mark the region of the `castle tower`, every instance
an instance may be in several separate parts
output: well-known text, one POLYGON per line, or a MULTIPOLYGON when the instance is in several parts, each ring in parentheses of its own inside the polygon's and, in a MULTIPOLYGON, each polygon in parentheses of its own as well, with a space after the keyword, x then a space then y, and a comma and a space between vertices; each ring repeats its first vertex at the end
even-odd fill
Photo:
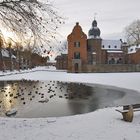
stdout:
POLYGON ((82 66, 85 64, 87 64, 87 37, 85 33, 83 32, 81 27, 78 22, 77 22, 74 28, 73 29, 72 33, 70 35, 69 34, 67 38, 68 44, 68 72, 82 72, 82 66))
POLYGON ((97 38, 100 38, 100 34, 101 34, 100 30, 97 26, 97 22, 94 18, 94 21, 92 23, 92 27, 89 31, 88 34, 89 38, 95 38, 93 39, 97 38))
POLYGON ((88 33, 88 38, 87 42, 88 50, 88 63, 91 64, 101 64, 102 62, 102 55, 101 57, 102 53, 101 47, 102 39, 100 37, 101 32, 100 31, 100 30, 97 26, 97 21, 94 19, 93 23, 92 21, 92 26, 88 33))

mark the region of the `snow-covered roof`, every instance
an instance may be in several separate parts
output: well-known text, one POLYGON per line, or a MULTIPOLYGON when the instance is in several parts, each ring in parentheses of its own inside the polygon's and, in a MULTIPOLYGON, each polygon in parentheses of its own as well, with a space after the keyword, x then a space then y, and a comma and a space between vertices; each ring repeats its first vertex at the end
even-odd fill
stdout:
POLYGON ((90 35, 89 37, 88 35, 88 39, 101 39, 101 37, 100 36, 96 36, 96 38, 94 35, 90 35))
POLYGON ((140 50, 140 45, 135 46, 137 45, 135 45, 128 48, 128 54, 136 53, 139 48, 140 50))
POLYGON ((16 56, 14 55, 12 55, 11 58, 16 59, 16 56))
POLYGON ((50 60, 48 61, 46 62, 48 63, 56 63, 56 60, 50 60))
POLYGON ((62 54, 67 55, 68 53, 67 49, 66 51, 62 52, 62 54))
POLYGON ((109 50, 121 50, 121 46, 122 44, 120 40, 102 40, 102 49, 109 50))
POLYGON ((91 53, 94 54, 96 54, 96 52, 91 53))
POLYGON ((123 51, 122 51, 118 50, 120 51, 116 50, 108 50, 107 53, 123 53, 123 51))
MULTIPOLYGON (((2 51, 2 56, 5 57, 10 57, 9 52, 8 50, 4 49, 0 50, 2 51)), ((12 55, 11 58, 16 59, 16 56, 14 55, 12 55)))
POLYGON ((2 52, 2 56, 5 57, 9 57, 9 53, 8 50, 4 49, 2 49, 1 52, 2 52))

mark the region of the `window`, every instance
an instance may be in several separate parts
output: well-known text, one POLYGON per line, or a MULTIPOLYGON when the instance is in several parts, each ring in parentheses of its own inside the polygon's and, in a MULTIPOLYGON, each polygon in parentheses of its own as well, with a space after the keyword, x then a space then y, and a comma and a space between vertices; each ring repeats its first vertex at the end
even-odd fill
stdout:
POLYGON ((80 59, 80 52, 75 52, 74 55, 74 59, 80 59))
POLYGON ((113 46, 116 48, 117 48, 117 46, 113 46))
POLYGON ((111 48, 110 44, 108 47, 111 48))
POLYGON ((123 63, 122 58, 120 58, 117 60, 117 64, 119 64, 123 63))
POLYGON ((104 45, 101 47, 104 48, 104 45))
POLYGON ((78 42, 74 42, 74 47, 80 47, 80 42, 76 41, 78 42))
POLYGON ((112 58, 109 60, 109 64, 115 64, 115 60, 116 59, 112 58))

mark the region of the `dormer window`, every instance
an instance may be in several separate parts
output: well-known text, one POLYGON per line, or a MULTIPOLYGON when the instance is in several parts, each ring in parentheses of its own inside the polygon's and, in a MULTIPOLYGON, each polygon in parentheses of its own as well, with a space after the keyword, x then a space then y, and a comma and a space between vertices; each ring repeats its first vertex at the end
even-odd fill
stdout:
POLYGON ((116 44, 114 47, 115 48, 117 48, 116 44))
POLYGON ((104 45, 101 47, 104 48, 104 45))
POLYGON ((111 48, 110 44, 108 47, 111 48))

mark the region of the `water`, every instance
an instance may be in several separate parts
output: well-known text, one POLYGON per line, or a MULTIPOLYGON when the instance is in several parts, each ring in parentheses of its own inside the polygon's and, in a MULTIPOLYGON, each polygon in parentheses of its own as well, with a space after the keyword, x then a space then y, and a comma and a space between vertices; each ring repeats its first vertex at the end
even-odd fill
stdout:
POLYGON ((137 92, 124 89, 117 88, 91 84, 74 83, 70 83, 55 81, 29 81, 24 80, 20 81, 14 81, 0 82, 0 116, 6 117, 5 113, 10 110, 14 109, 18 110, 14 117, 13 115, 12 117, 36 118, 41 117, 55 117, 73 115, 87 113, 101 108, 121 105, 135 103, 139 103, 140 99, 140 94, 137 94, 137 92))

